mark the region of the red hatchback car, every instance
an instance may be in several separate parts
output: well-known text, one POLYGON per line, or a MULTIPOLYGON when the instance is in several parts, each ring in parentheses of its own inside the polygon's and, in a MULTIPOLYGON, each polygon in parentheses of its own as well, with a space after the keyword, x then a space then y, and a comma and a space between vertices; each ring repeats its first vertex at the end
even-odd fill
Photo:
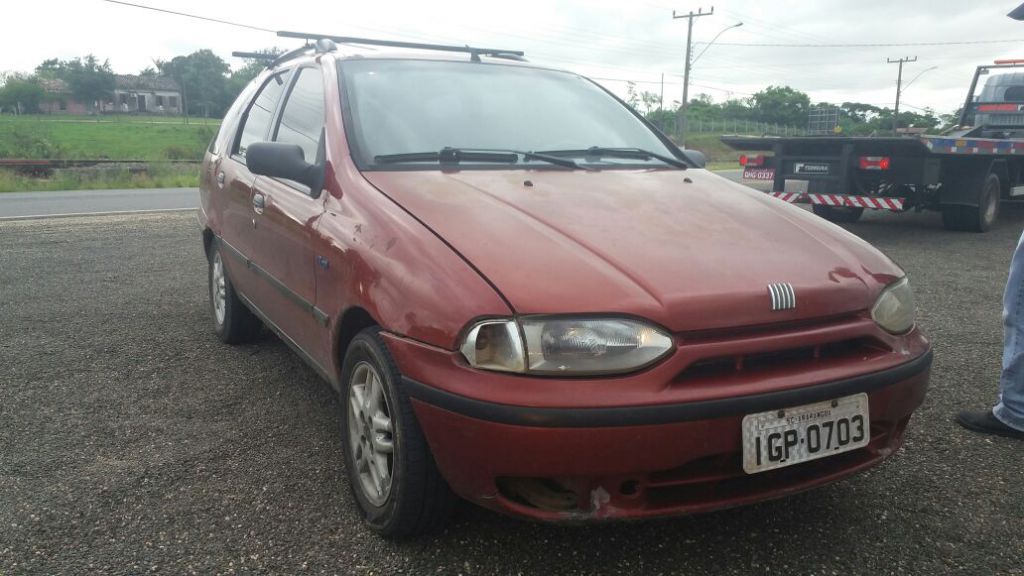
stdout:
POLYGON ((577 74, 530 65, 514 52, 471 48, 416 46, 426 50, 343 56, 328 40, 273 61, 232 106, 203 163, 201 216, 216 332, 227 343, 244 342, 266 325, 339 391, 345 464, 354 499, 370 527, 390 537, 419 533, 442 524, 456 494, 491 509, 546 522, 648 517, 702 512, 780 497, 839 479, 883 461, 900 447, 910 416, 926 394, 932 353, 916 324, 914 302, 904 271, 869 244, 821 218, 703 170, 700 155, 682 151, 611 93, 577 74))

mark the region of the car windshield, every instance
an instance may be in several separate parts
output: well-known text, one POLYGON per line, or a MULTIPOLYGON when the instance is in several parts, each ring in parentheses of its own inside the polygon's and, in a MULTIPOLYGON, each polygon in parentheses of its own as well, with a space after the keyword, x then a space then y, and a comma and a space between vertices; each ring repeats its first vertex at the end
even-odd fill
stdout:
MULTIPOLYGON (((437 169, 441 164, 437 154, 446 149, 546 152, 576 160, 581 166, 603 168, 644 165, 672 168, 664 159, 678 157, 662 140, 616 99, 590 81, 575 74, 521 66, 442 61, 369 59, 342 61, 340 65, 347 109, 346 120, 356 159, 364 169, 437 169), (647 151, 652 155, 637 154, 593 153, 597 148, 647 151)), ((460 164, 509 168, 510 162, 496 162, 486 156, 465 155, 460 164)), ((540 159, 521 154, 512 164, 552 166, 540 159)))

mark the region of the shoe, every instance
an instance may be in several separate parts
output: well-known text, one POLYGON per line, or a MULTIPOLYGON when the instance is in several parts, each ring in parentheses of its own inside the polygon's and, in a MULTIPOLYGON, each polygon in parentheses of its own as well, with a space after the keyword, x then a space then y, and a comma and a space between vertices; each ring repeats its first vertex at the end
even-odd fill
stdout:
POLYGON ((1024 432, 1011 427, 1005 424, 994 416, 991 410, 981 411, 966 411, 961 411, 956 415, 955 420, 958 424, 967 429, 977 432, 996 435, 1015 439, 1024 440, 1024 432))

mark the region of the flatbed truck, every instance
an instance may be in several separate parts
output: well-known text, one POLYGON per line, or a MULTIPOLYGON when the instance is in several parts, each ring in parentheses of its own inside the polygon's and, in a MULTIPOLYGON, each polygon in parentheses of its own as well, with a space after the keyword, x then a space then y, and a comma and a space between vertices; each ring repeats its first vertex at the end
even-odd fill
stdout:
POLYGON ((897 211, 940 210, 945 228, 985 233, 997 221, 1001 202, 1024 198, 1024 60, 1012 60, 977 67, 957 126, 944 134, 885 137, 858 137, 830 136, 776 137, 723 136, 721 141, 744 154, 740 159, 745 179, 772 181, 768 194, 788 203, 810 203, 815 213, 834 222, 855 222, 865 209, 897 211), (786 180, 806 181, 807 192, 786 192, 786 180), (981 77, 987 77, 980 92, 976 95, 981 77))

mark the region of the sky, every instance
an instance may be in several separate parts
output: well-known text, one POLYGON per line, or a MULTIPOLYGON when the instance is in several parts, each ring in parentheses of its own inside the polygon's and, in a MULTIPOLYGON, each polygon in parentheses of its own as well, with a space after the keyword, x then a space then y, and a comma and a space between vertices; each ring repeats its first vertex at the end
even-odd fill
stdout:
MULTIPOLYGON (((963 103, 975 66, 1001 58, 1024 58, 1024 24, 1005 16, 1024 0, 726 0, 702 3, 685 0, 519 0, 515 2, 449 0, 367 1, 289 0, 283 3, 260 0, 124 0, 152 7, 184 12, 271 30, 299 30, 319 33, 524 50, 529 61, 585 74, 624 96, 627 81, 635 81, 637 89, 663 95, 666 107, 681 99, 687 22, 672 15, 714 8, 714 14, 694 19, 691 95, 706 93, 716 100, 747 97, 769 85, 787 85, 809 94, 813 102, 859 102, 892 107, 898 67, 886 59, 917 56, 917 61, 905 65, 903 107, 951 112, 963 103), (853 46, 849 44, 915 44, 903 46, 853 46)), ((109 61, 117 73, 135 73, 160 60, 208 47, 236 67, 242 64, 230 57, 231 51, 297 47, 300 41, 277 38, 272 33, 182 17, 98 0, 49 0, 44 3, 16 2, 4 7, 4 49, 0 54, 0 71, 30 71, 45 58, 70 58, 90 53, 109 61)))

